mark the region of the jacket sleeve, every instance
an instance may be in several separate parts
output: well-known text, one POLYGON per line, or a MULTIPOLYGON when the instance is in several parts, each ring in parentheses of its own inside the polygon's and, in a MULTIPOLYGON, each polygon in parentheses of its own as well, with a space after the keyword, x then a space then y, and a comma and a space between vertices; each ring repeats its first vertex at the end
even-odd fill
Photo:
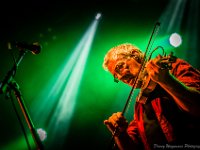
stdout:
POLYGON ((196 69, 188 63, 185 61, 181 59, 177 59, 176 63, 173 64, 173 68, 175 69, 172 70, 172 74, 183 83, 187 86, 190 87, 194 88, 200 91, 200 71, 196 69))

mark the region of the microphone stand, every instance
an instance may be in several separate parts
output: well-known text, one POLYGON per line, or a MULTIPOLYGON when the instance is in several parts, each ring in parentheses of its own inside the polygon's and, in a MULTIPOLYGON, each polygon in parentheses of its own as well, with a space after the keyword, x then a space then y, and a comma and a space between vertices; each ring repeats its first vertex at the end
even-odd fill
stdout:
POLYGON ((19 56, 17 60, 11 69, 7 74, 2 82, 1 81, 0 88, 0 94, 5 93, 10 93, 9 89, 10 90, 13 90, 16 97, 20 106, 22 112, 24 116, 30 130, 35 143, 37 147, 37 150, 43 150, 44 148, 42 143, 40 139, 38 134, 37 133, 33 123, 31 119, 25 104, 20 90, 19 91, 19 86, 13 78, 16 73, 16 71, 20 63, 24 57, 26 53, 26 51, 22 50, 20 50, 20 52, 19 56))

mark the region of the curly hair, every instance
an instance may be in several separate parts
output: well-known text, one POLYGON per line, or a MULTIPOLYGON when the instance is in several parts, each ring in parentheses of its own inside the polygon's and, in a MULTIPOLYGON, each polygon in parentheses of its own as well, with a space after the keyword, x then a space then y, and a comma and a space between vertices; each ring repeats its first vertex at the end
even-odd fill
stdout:
POLYGON ((124 59, 130 57, 130 58, 132 57, 139 63, 141 63, 144 56, 144 55, 140 49, 134 45, 133 45, 129 43, 123 43, 125 44, 121 44, 110 49, 106 54, 104 58, 103 65, 104 70, 108 71, 109 69, 112 72, 114 65, 114 63, 118 60, 124 59), (135 53, 136 52, 138 53, 135 53))

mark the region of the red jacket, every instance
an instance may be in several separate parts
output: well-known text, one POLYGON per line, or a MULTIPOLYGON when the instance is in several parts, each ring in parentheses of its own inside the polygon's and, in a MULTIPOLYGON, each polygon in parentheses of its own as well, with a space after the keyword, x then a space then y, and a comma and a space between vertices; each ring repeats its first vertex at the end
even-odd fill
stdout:
MULTIPOLYGON (((194 118, 185 112, 178 108, 178 105, 174 101, 172 97, 167 93, 158 85, 154 91, 153 91, 148 99, 146 104, 141 104, 143 103, 136 102, 134 112, 134 120, 130 122, 129 127, 126 129, 129 135, 136 143, 140 144, 145 149, 168 148, 172 147, 185 148, 188 146, 191 146, 191 144, 199 144, 200 149, 200 138, 196 138, 195 135, 200 135, 200 118, 194 118)), ((186 85, 190 87, 194 87, 195 89, 200 90, 200 72, 194 68, 185 61, 178 58, 175 63, 172 64, 172 68, 171 72, 178 80, 182 82, 186 85)))

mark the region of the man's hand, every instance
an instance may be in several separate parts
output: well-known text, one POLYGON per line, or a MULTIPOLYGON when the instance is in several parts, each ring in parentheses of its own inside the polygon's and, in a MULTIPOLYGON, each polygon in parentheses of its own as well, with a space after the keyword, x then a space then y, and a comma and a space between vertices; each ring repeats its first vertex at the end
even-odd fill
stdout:
POLYGON ((124 116, 123 117, 122 112, 116 112, 118 113, 113 113, 111 117, 108 118, 108 120, 104 120, 104 123, 112 134, 112 135, 117 136, 121 133, 126 131, 126 130, 128 126, 128 122, 124 116))
POLYGON ((168 57, 163 57, 159 55, 154 59, 153 59, 148 62, 147 62, 146 66, 146 70, 148 74, 153 81, 157 83, 161 83, 167 79, 170 75, 169 71, 170 67, 171 64, 170 59, 166 58, 168 57))

